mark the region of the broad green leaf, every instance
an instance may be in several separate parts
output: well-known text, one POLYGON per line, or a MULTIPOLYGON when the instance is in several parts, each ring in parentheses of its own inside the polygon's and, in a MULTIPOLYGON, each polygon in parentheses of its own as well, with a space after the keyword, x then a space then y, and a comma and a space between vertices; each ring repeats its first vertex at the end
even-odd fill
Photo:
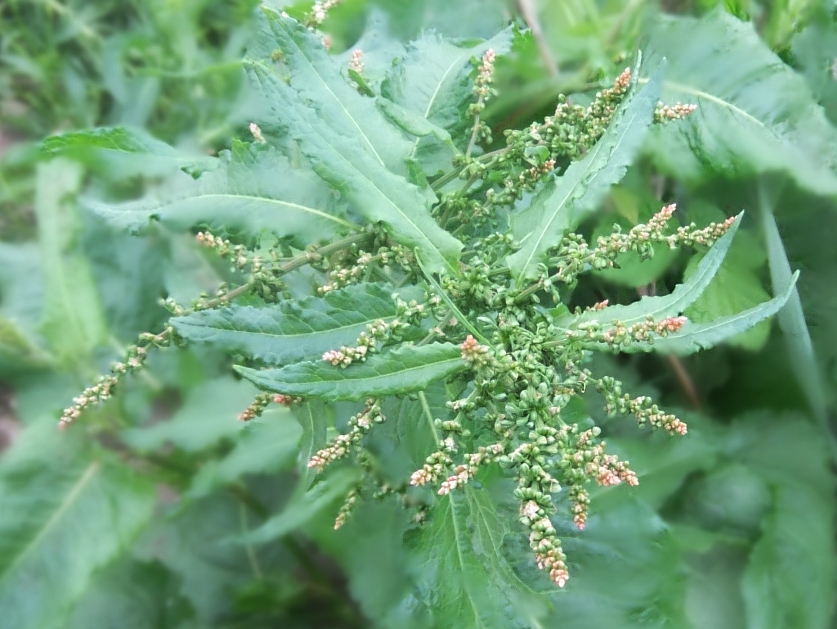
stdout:
POLYGON ((344 99, 359 99, 372 110, 373 116, 365 118, 362 126, 343 98, 335 98, 335 87, 324 81, 335 71, 318 38, 298 23, 271 10, 265 9, 268 33, 261 36, 271 41, 270 46, 279 46, 286 62, 276 65, 268 59, 250 60, 245 64, 251 77, 272 111, 275 123, 294 140, 320 176, 343 195, 358 213, 371 221, 383 223, 397 241, 421 251, 434 271, 456 274, 461 243, 438 226, 429 214, 429 200, 418 188, 399 175, 386 168, 386 161, 369 137, 387 137, 390 126, 375 108, 373 103, 350 88, 344 99), (290 85, 279 73, 286 63, 291 67, 290 85))
POLYGON ((209 156, 197 154, 191 155, 178 150, 155 138, 142 129, 121 126, 68 132, 46 138, 41 145, 47 155, 54 157, 63 157, 76 160, 103 171, 108 177, 123 176, 140 173, 147 176, 166 173, 178 168, 212 168, 216 160, 209 156))
POLYGON ((573 162, 559 179, 551 178, 544 189, 537 194, 528 208, 512 217, 512 233, 523 245, 518 252, 509 257, 508 264, 515 276, 520 280, 533 277, 537 271, 537 266, 548 249, 557 245, 566 231, 578 225, 584 215, 596 209, 613 184, 621 180, 639 148, 652 121, 653 113, 658 101, 662 82, 662 67, 643 88, 628 95, 617 110, 606 133, 580 162, 573 162))
POLYGON ((747 629, 783 629, 787 627, 828 628, 834 604, 833 594, 837 578, 833 524, 835 513, 833 494, 835 486, 827 444, 819 428, 803 417, 790 415, 774 416, 761 413, 739 419, 731 427, 731 433, 726 442, 736 449, 729 454, 757 472, 769 485, 773 498, 772 511, 763 522, 761 536, 753 548, 742 584, 747 611, 747 629))
POLYGON ((446 378, 467 368, 467 364, 462 359, 459 347, 449 343, 436 343, 423 346, 403 345, 395 349, 371 356, 364 362, 355 364, 345 368, 334 366, 324 361, 296 363, 279 369, 257 370, 236 366, 236 371, 260 388, 287 395, 318 398, 328 400, 361 400, 372 396, 376 397, 422 390, 433 381, 446 378))
POLYGON ((183 230, 199 225, 207 225, 211 228, 238 229, 257 235, 266 230, 280 237, 294 236, 307 244, 332 237, 336 232, 350 229, 354 225, 343 217, 344 210, 331 191, 309 170, 292 167, 289 161, 274 150, 257 144, 249 145, 240 142, 234 144, 231 153, 225 153, 218 167, 195 180, 182 172, 170 183, 169 188, 158 191, 151 197, 120 204, 88 203, 96 213, 117 226, 137 232, 152 220, 157 220, 170 227, 183 230))
POLYGON ((360 333, 365 331, 367 325, 377 320, 391 321, 396 315, 396 305, 391 295, 391 289, 375 284, 361 284, 330 292, 323 297, 281 302, 275 306, 260 307, 240 306, 203 311, 172 319, 171 323, 182 337, 192 342, 209 343, 227 351, 243 353, 246 357, 261 361, 269 365, 278 365, 319 358, 323 352, 346 345, 354 345, 360 333))
MULTIPOLYGON (((793 366, 793 372, 805 394, 813 414, 824 427, 827 421, 826 400, 821 377, 798 290, 795 288, 786 305, 777 313, 777 320, 783 334, 793 366)), ((788 284, 792 273, 790 265, 773 212, 766 199, 762 197, 761 217, 767 245, 772 282, 775 290, 788 284)), ((767 194, 762 186, 760 193, 767 194)))
POLYGON ((282 469, 292 466, 302 432, 301 426, 293 420, 288 409, 268 409, 261 418, 247 423, 244 429, 239 432, 237 444, 232 451, 220 460, 212 460, 202 467, 193 480, 188 493, 191 498, 199 498, 207 495, 214 490, 239 481, 246 475, 272 474, 282 469))
POLYGON ((415 564, 417 584, 416 598, 428 607, 434 620, 434 626, 476 627, 489 629, 496 627, 531 627, 543 612, 542 605, 532 591, 520 581, 503 556, 504 539, 508 534, 508 528, 499 518, 494 504, 486 491, 466 485, 440 500, 434 507, 429 523, 409 540, 410 557, 415 564))
POLYGON ((627 305, 614 305, 597 312, 586 312, 573 320, 573 324, 594 320, 604 323, 619 321, 629 326, 644 321, 649 315, 657 320, 682 313, 689 306, 705 291, 720 268, 740 224, 740 215, 726 233, 720 238, 700 261, 694 271, 682 284, 677 285, 670 295, 645 297, 635 303, 627 305))
POLYGON ((686 355, 710 348, 740 333, 749 329, 773 315, 783 307, 792 293, 799 273, 796 272, 784 292, 769 301, 739 313, 721 318, 707 323, 696 323, 688 321, 679 332, 668 337, 655 339, 653 343, 634 343, 621 350, 629 353, 655 351, 666 354, 686 355))
POLYGON ((413 135, 420 136, 413 143, 408 157, 418 159, 429 176, 451 166, 451 156, 458 152, 451 142, 451 133, 462 141, 467 123, 462 115, 467 103, 473 99, 472 68, 468 62, 473 58, 480 58, 489 48, 499 55, 509 50, 511 43, 511 29, 506 29, 490 40, 471 45, 456 45, 433 32, 425 33, 418 39, 408 44, 404 56, 393 65, 382 86, 382 94, 385 98, 378 103, 392 120, 413 135))
POLYGON ((188 452, 198 452, 206 449, 226 438, 233 438, 241 432, 243 425, 236 418, 252 401, 258 392, 248 383, 227 378, 207 379, 190 392, 183 404, 171 418, 148 427, 130 429, 123 432, 122 437, 128 444, 139 451, 146 452, 157 450, 167 444, 188 452))
POLYGON ((64 159, 38 165, 35 210, 38 226, 44 294, 43 316, 41 331, 49 344, 51 352, 63 363, 76 363, 87 359, 96 347, 106 344, 107 329, 96 288, 88 261, 74 249, 74 238, 79 228, 74 198, 81 184, 82 171, 78 165, 64 159))
POLYGON ((679 180, 694 184, 716 174, 743 179, 761 173, 784 172, 800 186, 817 194, 837 194, 837 177, 833 170, 837 156, 837 131, 830 125, 809 91, 804 79, 781 61, 759 38, 753 23, 743 23, 719 9, 700 19, 679 16, 663 18, 651 37, 647 52, 647 68, 665 56, 668 66, 662 97, 665 103, 681 102, 697 104, 697 110, 684 120, 659 127, 652 132, 647 146, 659 168, 679 180))
MULTIPOLYGON (((300 101, 296 106, 308 108, 308 103, 315 103, 320 133, 328 133, 353 138, 355 150, 369 156, 380 168, 401 174, 405 173, 403 161, 410 149, 410 143, 396 128, 390 125, 376 108, 374 100, 361 95, 344 77, 339 66, 322 43, 321 37, 311 32, 295 20, 263 5, 259 23, 259 32, 248 50, 248 56, 268 67, 276 56, 273 51, 280 50, 281 57, 276 64, 290 78, 288 87, 300 101)), ((271 125, 286 125, 290 120, 270 120, 271 125)))
POLYGON ((50 356, 39 346, 42 342, 37 332, 38 326, 42 316, 43 286, 41 279, 40 257, 37 243, 0 243, 0 376, 7 377, 19 376, 27 368, 49 364, 50 356))
POLYGON ((5 453, 0 466, 0 501, 3 505, 0 521, 0 606, 3 610, 3 625, 17 629, 61 629, 66 626, 67 615, 74 603, 86 593, 95 571, 111 562, 131 544, 153 515, 155 497, 153 484, 123 464, 100 452, 95 452, 84 434, 68 435, 58 433, 51 422, 42 422, 25 431, 12 449, 5 453))

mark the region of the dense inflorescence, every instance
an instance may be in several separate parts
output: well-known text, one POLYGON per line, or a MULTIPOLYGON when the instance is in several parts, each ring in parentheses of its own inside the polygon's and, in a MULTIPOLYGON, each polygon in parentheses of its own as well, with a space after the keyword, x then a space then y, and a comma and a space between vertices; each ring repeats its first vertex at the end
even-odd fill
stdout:
MULTIPOLYGON (((636 252, 644 259, 654 255, 654 247, 711 246, 732 226, 732 220, 699 229, 693 224, 670 229, 675 207, 667 204, 650 220, 624 233, 617 229, 592 243, 570 230, 551 248, 533 280, 524 282, 510 272, 505 260, 520 248, 501 218, 553 173, 580 159, 602 137, 631 87, 633 73, 626 68, 609 87, 597 93, 587 108, 560 97, 554 114, 524 129, 506 132, 505 147, 485 153, 492 134, 481 115, 493 93, 495 51, 488 49, 474 65, 473 99, 463 116, 471 122, 466 150, 454 158, 451 171, 432 182, 440 198, 431 211, 440 226, 453 232, 465 244, 458 273, 442 274, 437 281, 423 270, 418 255, 376 224, 322 246, 292 251, 285 242, 256 249, 203 231, 196 241, 230 263, 239 285, 221 285, 214 296, 203 295, 187 309, 168 299, 165 304, 175 316, 221 308, 246 293, 266 304, 298 299, 284 276, 308 266, 312 293, 321 299, 358 284, 377 282, 392 288, 395 315, 368 323, 353 344, 330 348, 317 358, 328 366, 350 370, 395 346, 443 341, 458 344, 467 371, 466 382, 439 416, 429 415, 437 447, 410 477, 393 484, 382 478, 364 444, 368 432, 385 420, 380 397, 371 397, 348 422, 348 429, 309 458, 308 466, 319 472, 339 460, 352 458, 364 472, 364 479, 350 491, 337 516, 334 528, 341 528, 370 484, 375 498, 396 494, 417 510, 416 522, 425 519, 427 501, 415 498, 428 486, 440 497, 462 489, 489 466, 499 466, 515 483, 514 495, 537 565, 560 587, 570 577, 560 539, 550 518, 560 511, 556 496, 567 495, 568 514, 579 530, 586 527, 590 499, 587 486, 637 485, 638 479, 627 463, 608 453, 599 428, 568 420, 567 408, 590 388, 604 396, 607 413, 633 416, 637 422, 678 435, 686 434, 686 424, 645 397, 632 397, 614 377, 592 373, 587 367, 590 350, 617 351, 677 333, 687 321, 678 315, 629 323, 595 318, 609 306, 605 300, 578 311, 586 318, 568 326, 560 317, 569 313, 561 301, 585 272, 613 267, 621 253, 636 252), (420 289, 422 299, 403 300, 396 295, 405 285, 420 289)), ((88 389, 61 415, 62 426, 77 418, 86 407, 109 398, 123 375, 141 367, 150 347, 184 342, 170 325, 158 335, 144 335, 110 374, 88 389)), ((272 402, 292 407, 304 401, 296 395, 260 393, 239 418, 245 422, 261 415, 272 402)), ((657 107, 656 121, 667 122, 687 116, 695 107, 681 104, 657 107)), ((338 1, 316 2, 306 24, 315 29, 338 1)), ((349 70, 359 87, 364 58, 358 49, 352 56, 349 70)), ((255 143, 267 142, 258 124, 249 127, 255 143)))

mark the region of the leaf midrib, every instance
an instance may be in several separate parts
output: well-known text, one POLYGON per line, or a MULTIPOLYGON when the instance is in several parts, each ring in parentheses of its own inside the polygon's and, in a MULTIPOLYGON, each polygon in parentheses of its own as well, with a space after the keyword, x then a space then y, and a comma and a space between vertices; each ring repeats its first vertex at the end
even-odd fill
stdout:
POLYGON ((17 556, 13 562, 5 569, 0 579, 2 584, 30 554, 41 541, 58 523, 63 515, 75 502, 100 468, 98 460, 90 463, 83 473, 70 490, 62 501, 59 507, 39 531, 36 535, 17 556))
POLYGON ((151 212, 158 212, 164 208, 195 199, 209 199, 213 198, 224 199, 236 199, 269 203, 288 206, 306 212, 311 213, 353 229, 358 227, 350 222, 312 207, 300 205, 289 201, 251 195, 227 193, 201 193, 172 201, 159 206, 151 212))

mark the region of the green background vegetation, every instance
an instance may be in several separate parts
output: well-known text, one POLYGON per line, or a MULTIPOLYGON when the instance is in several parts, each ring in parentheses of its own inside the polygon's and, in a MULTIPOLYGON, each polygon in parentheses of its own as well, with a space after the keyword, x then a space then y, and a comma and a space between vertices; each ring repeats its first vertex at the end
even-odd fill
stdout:
MULTIPOLYGON (((205 347, 158 352, 113 402, 90 412, 67 433, 54 430, 59 412, 144 330, 158 331, 168 315, 157 300, 167 294, 185 303, 227 278, 226 266, 197 248, 190 236, 160 227, 138 238, 98 221, 76 200, 105 190, 111 198, 135 198, 186 155, 213 155, 248 134, 247 126, 259 113, 239 63, 250 40, 255 1, 5 1, 0 6, 0 349, 0 617, 9 629, 87 628, 428 627, 456 622, 463 604, 479 609, 496 595, 463 569, 404 560, 402 535, 405 515, 386 503, 363 504, 340 532, 332 531, 334 516, 352 478, 338 475, 308 495, 296 471, 303 428, 278 406, 245 428, 234 419, 256 394, 252 385, 233 377, 227 355, 205 347), (39 144, 45 137, 71 129, 119 125, 146 130, 128 155, 108 145, 51 159, 39 144), (463 595, 425 609, 426 593, 460 589, 463 595), (180 152, 160 156, 158 139, 180 152)), ((640 431, 627 421, 596 417, 639 475, 642 484, 595 492, 587 531, 560 530, 574 575, 564 591, 554 591, 533 566, 522 533, 497 524, 501 549, 518 573, 547 593, 551 609, 533 607, 528 618, 481 618, 484 627, 535 626, 568 628, 818 629, 832 627, 835 590, 833 410, 837 388, 837 123, 837 30, 830 2, 654 2, 577 0, 518 4, 495 0, 345 0, 323 25, 336 55, 351 49, 370 21, 383 22, 392 40, 407 40, 430 28, 453 38, 489 38, 512 19, 535 26, 540 36, 516 36, 511 53, 497 61, 497 97, 485 114, 496 135, 551 113, 561 92, 584 104, 643 48, 647 63, 667 57, 664 100, 696 103, 699 109, 674 132, 665 127, 651 133, 640 161, 611 193, 589 231, 604 234, 614 222, 628 228, 648 219, 662 202, 676 201, 688 219, 703 224, 748 210, 730 253, 709 289, 686 313, 697 322, 732 314, 765 301, 799 268, 798 293, 777 317, 708 352, 677 360, 656 356, 599 357, 605 368, 689 421, 690 433, 683 441, 640 431)), ((646 262, 625 258, 620 269, 600 273, 581 289, 622 301, 691 273, 700 258, 676 252, 646 262)), ((289 6, 291 15, 303 15, 309 6, 289 6)))

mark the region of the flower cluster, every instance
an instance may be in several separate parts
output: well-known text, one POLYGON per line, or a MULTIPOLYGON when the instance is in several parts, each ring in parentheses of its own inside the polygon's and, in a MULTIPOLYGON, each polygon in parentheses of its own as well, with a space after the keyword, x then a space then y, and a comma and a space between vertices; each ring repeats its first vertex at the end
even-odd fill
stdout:
POLYGON ((239 414, 239 421, 247 422, 257 417, 261 416, 266 409, 274 399, 274 395, 267 393, 263 393, 257 395, 249 406, 239 414))
POLYGON ((73 421, 78 418, 85 409, 91 406, 105 401, 111 398, 115 389, 126 375, 142 368, 147 358, 149 349, 153 347, 168 347, 173 340, 174 330, 171 326, 167 326, 163 331, 158 334, 145 333, 140 336, 137 344, 128 347, 123 360, 112 365, 110 374, 102 376, 95 384, 85 389, 80 395, 73 399, 73 404, 63 411, 59 420, 59 428, 64 429, 73 421))
POLYGON ((334 523, 334 529, 337 530, 343 526, 352 512, 358 499, 358 488, 350 490, 339 510, 334 523))
POLYGON ((607 402, 606 410, 610 416, 617 413, 629 415, 634 415, 639 425, 643 426, 647 423, 656 428, 662 428, 671 434, 686 435, 689 428, 684 422, 675 416, 664 412, 647 396, 640 396, 634 399, 628 393, 622 394, 622 384, 610 376, 604 376, 596 382, 596 388, 604 395, 607 402))
POLYGON ((590 342, 603 342, 613 349, 622 350, 637 342, 653 343, 655 336, 665 337, 680 330, 687 320, 684 316, 668 317, 658 321, 649 316, 645 321, 634 323, 629 326, 619 321, 614 321, 605 328, 596 320, 580 323, 576 329, 567 330, 565 336, 569 339, 580 340, 590 342))
POLYGON ((319 27, 327 18, 330 11, 343 1, 341 0, 326 0, 315 2, 310 12, 305 19, 305 25, 311 28, 319 27))
POLYGON ((406 273, 414 272, 416 265, 415 257, 406 247, 396 244, 388 246, 381 246, 374 254, 360 250, 354 259, 354 264, 349 264, 344 261, 328 271, 328 282, 317 289, 321 295, 362 281, 373 269, 387 277, 393 267, 397 268, 406 273))
POLYGON ((364 65, 363 62, 363 53, 361 49, 356 49, 352 51, 351 59, 349 65, 349 71, 359 74, 363 72, 364 65))
POLYGON ((684 118, 696 110, 697 106, 694 104, 682 104, 678 101, 675 105, 669 106, 659 102, 654 114, 654 122, 660 124, 664 124, 672 121, 679 120, 684 118))
POLYGON ((348 433, 339 435, 326 447, 320 450, 309 459, 308 468, 315 468, 320 471, 333 462, 347 456, 351 451, 360 447, 363 437, 371 429, 374 424, 382 423, 386 419, 382 413, 379 403, 375 399, 370 399, 362 412, 352 417, 349 422, 350 429, 348 433))

